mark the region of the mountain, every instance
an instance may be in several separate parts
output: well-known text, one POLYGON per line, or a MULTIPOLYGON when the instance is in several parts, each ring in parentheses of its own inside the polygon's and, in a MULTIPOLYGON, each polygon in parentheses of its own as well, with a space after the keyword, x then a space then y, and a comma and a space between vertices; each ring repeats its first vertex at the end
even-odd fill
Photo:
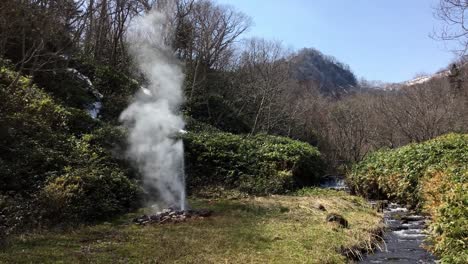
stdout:
POLYGON ((386 90, 391 90, 400 89, 406 87, 410 87, 429 83, 433 81, 436 81, 448 78, 450 82, 456 82, 458 78, 468 75, 468 63, 461 61, 462 62, 453 63, 448 67, 433 74, 423 75, 414 78, 410 80, 398 83, 385 84, 380 87, 386 90))
POLYGON ((400 84, 403 86, 412 86, 414 85, 426 83, 434 79, 439 79, 444 78, 450 75, 450 70, 442 70, 444 71, 440 71, 434 74, 428 75, 419 76, 411 80, 406 81, 400 84))
POLYGON ((355 76, 348 66, 340 62, 332 56, 328 56, 313 48, 304 48, 297 53, 292 59, 293 67, 293 77, 301 82, 312 84, 323 94, 333 96, 339 96, 348 93, 357 86, 357 80, 355 76))

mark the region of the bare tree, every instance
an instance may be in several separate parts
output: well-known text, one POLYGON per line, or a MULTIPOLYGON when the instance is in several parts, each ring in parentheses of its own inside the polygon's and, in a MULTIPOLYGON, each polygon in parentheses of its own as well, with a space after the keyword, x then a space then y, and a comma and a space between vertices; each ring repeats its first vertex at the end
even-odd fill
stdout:
POLYGON ((425 84, 406 87, 401 90, 386 94, 381 98, 379 110, 382 115, 390 125, 388 129, 392 129, 400 134, 400 139, 397 139, 396 145, 406 144, 410 142, 421 142, 451 131, 460 131, 463 127, 463 119, 466 119, 464 112, 465 107, 462 98, 455 96, 451 91, 449 82, 445 79, 431 81, 425 84))
POLYGON ((467 22, 468 1, 464 0, 440 0, 440 1, 435 13, 436 17, 445 23, 445 25, 438 33, 434 34, 435 37, 442 40, 454 41, 458 41, 460 48, 456 51, 462 55, 466 54, 468 47, 468 20, 467 22))
POLYGON ((183 42, 180 48, 184 49, 181 53, 187 62, 188 69, 191 79, 190 83, 189 100, 193 98, 197 88, 201 86, 205 81, 209 70, 216 70, 223 67, 226 55, 232 54, 230 49, 237 38, 249 28, 250 24, 250 18, 230 7, 217 5, 208 0, 201 0, 194 3, 191 11, 185 19, 180 25, 179 29, 184 31, 179 40, 183 42))
POLYGON ((371 150, 370 142, 373 126, 369 122, 372 111, 368 100, 365 100, 366 95, 350 96, 334 104, 329 113, 328 140, 332 145, 333 147, 332 151, 337 163, 358 162, 371 150))
POLYGON ((287 53, 279 42, 267 41, 263 39, 254 38, 246 41, 245 48, 240 57, 240 67, 238 71, 242 80, 239 84, 239 91, 245 104, 249 104, 253 116, 251 134, 255 133, 259 131, 269 132, 272 128, 277 127, 282 120, 283 106, 282 102, 287 101, 285 90, 290 84, 289 64, 286 59, 287 53))
POLYGON ((82 0, 83 2, 80 10, 82 14, 80 22, 80 39, 82 39, 83 53, 95 60, 104 63, 108 63, 113 66, 123 68, 128 60, 128 56, 125 43, 125 36, 129 23, 133 17, 139 15, 148 8, 155 4, 151 1, 133 0, 82 0))
POLYGON ((62 59, 63 54, 72 50, 75 46, 76 41, 75 26, 79 12, 79 8, 80 2, 71 0, 62 1, 54 0, 4 0, 0 5, 0 56, 13 62, 18 73, 18 77, 12 83, 14 85, 21 74, 26 73, 33 76, 37 71, 48 70, 53 70, 54 64, 62 59))

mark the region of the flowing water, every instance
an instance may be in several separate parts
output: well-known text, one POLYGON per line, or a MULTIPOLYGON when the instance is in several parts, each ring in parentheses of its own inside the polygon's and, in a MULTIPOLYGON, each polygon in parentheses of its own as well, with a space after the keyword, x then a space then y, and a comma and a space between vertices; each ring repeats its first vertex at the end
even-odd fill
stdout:
POLYGON ((412 263, 435 263, 435 257, 423 248, 422 247, 426 235, 424 232, 427 220, 424 216, 414 214, 405 208, 393 203, 391 203, 388 207, 384 209, 384 219, 386 224, 387 230, 384 234, 384 244, 372 254, 367 255, 360 263, 412 263))
MULTIPOLYGON (((391 202, 383 211, 386 230, 383 236, 384 242, 373 254, 366 255, 359 263, 393 263, 397 264, 430 263, 436 263, 435 257, 422 247, 426 235, 424 231, 426 227, 427 220, 424 216, 415 214, 407 209, 391 202)), ((338 190, 348 190, 344 178, 340 176, 326 176, 320 185, 320 187, 338 190)))
POLYGON ((346 184, 344 176, 339 176, 329 175, 324 177, 323 177, 320 183, 320 187, 329 189, 340 190, 348 191, 349 189, 346 184))

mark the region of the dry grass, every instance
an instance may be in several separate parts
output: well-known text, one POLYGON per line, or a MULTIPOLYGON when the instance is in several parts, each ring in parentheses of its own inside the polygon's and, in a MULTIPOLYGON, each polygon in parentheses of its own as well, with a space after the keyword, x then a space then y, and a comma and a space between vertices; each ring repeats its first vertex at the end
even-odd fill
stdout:
POLYGON ((381 225, 381 216, 371 209, 364 200, 340 192, 328 191, 312 191, 301 196, 279 196, 248 198, 233 200, 218 199, 214 200, 191 200, 194 207, 210 208, 215 211, 215 216, 202 220, 195 220, 179 224, 144 226, 132 225, 129 220, 135 215, 130 214, 111 223, 105 223, 62 231, 37 232, 14 237, 6 247, 0 251, 0 263, 7 263, 344 263, 348 260, 343 256, 343 252, 356 252, 358 248, 367 247, 373 239, 375 232, 381 225), (349 222, 349 229, 343 229, 324 221, 328 212, 341 213, 349 222), (326 212, 318 209, 319 204, 325 206, 326 212))

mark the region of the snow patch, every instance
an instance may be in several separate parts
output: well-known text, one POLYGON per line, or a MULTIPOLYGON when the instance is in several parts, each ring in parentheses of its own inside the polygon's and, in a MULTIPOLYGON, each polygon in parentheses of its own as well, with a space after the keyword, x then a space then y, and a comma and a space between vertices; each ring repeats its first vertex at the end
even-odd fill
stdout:
POLYGON ((104 96, 96 89, 90 79, 86 76, 77 70, 73 68, 67 68, 67 71, 73 74, 80 80, 87 84, 86 88, 97 100, 93 103, 89 105, 87 109, 86 109, 88 113, 93 119, 97 119, 102 108, 102 104, 101 100, 102 100, 104 96))
POLYGON ((409 81, 403 82, 403 85, 407 86, 411 86, 425 83, 433 79, 438 78, 442 78, 448 76, 450 73, 450 71, 448 70, 431 75, 429 75, 421 76, 409 81))
POLYGON ((99 101, 97 101, 90 105, 90 106, 87 110, 88 114, 94 119, 97 119, 100 112, 102 108, 102 103, 99 101))
POLYGON ((90 79, 86 76, 77 70, 73 68, 67 68, 67 71, 72 73, 79 79, 83 81, 87 84, 87 90, 91 92, 97 99, 102 100, 103 96, 94 86, 90 79))

